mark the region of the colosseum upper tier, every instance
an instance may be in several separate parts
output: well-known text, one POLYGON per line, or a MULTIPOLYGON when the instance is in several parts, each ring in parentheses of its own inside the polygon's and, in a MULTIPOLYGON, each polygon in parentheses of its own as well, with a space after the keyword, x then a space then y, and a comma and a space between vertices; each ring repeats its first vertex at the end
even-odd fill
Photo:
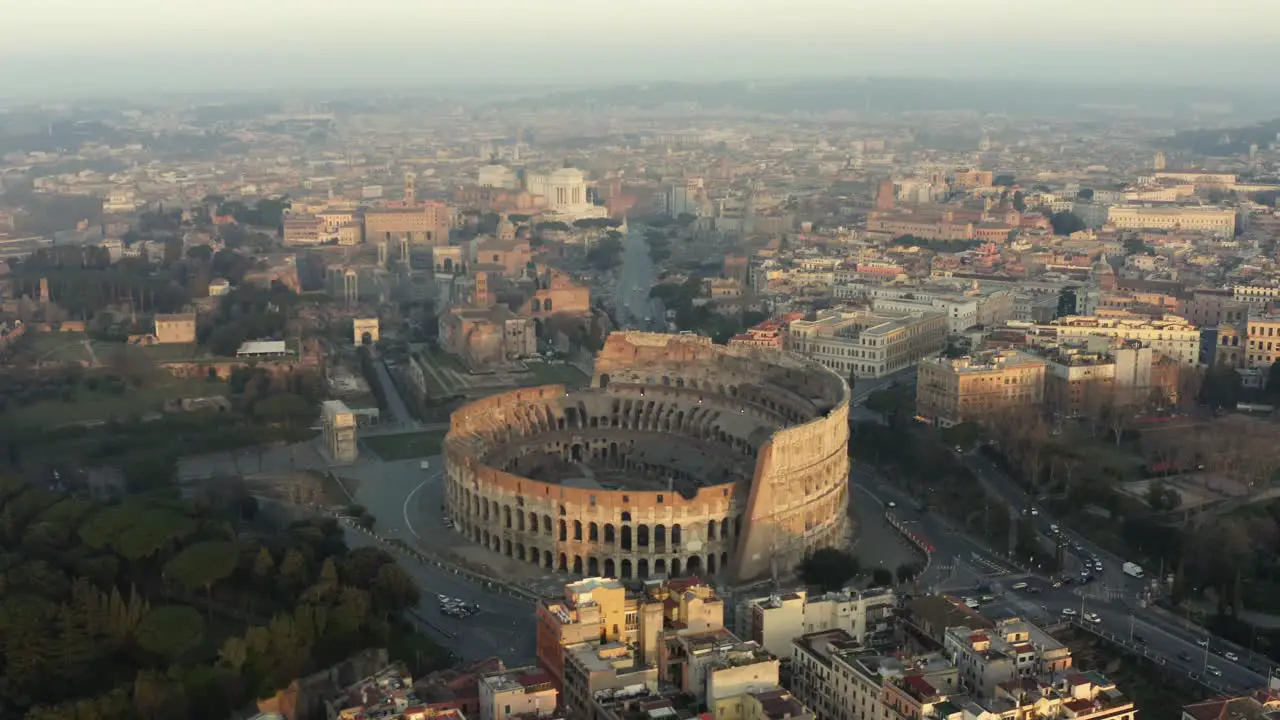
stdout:
POLYGON ((573 392, 558 384, 513 391, 479 400, 454 411, 445 444, 446 501, 457 530, 476 542, 517 560, 568 573, 628 578, 688 574, 719 575, 731 582, 751 582, 776 570, 788 574, 807 552, 844 541, 847 531, 849 387, 843 378, 818 364, 774 350, 720 346, 698 336, 629 332, 610 334, 599 356, 591 387, 573 392))

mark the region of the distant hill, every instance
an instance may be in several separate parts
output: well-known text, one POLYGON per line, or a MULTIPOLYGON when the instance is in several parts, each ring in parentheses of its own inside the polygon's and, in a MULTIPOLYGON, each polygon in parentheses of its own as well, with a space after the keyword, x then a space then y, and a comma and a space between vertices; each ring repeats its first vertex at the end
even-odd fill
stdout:
POLYGON ((1280 141, 1280 118, 1250 126, 1230 128, 1200 129, 1181 131, 1165 141, 1162 146, 1172 150, 1210 156, 1227 156, 1247 153, 1251 145, 1256 144, 1263 150, 1271 143, 1280 141))
POLYGON ((1094 86, 1037 83, 1023 86, 1014 82, 879 78, 712 82, 698 83, 664 82, 551 92, 538 96, 496 103, 495 107, 578 107, 582 106, 654 108, 669 105, 696 103, 707 109, 724 108, 770 113, 852 111, 895 112, 950 110, 966 110, 1024 115, 1067 115, 1105 111, 1123 111, 1190 116, 1206 108, 1228 108, 1232 117, 1268 117, 1280 113, 1280 100, 1259 91, 1206 88, 1179 88, 1124 85, 1094 86))

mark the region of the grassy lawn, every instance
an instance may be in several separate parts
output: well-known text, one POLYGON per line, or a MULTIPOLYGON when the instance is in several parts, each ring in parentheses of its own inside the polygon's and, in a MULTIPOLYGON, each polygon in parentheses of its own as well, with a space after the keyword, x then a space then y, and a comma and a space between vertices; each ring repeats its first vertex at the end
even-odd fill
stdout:
POLYGON ((23 338, 22 342, 39 360, 74 362, 87 361, 90 357, 84 346, 87 335, 83 333, 64 332, 56 333, 42 333, 30 332, 23 338))
POLYGON ((553 384, 563 384, 571 388, 584 387, 591 379, 575 366, 570 364, 551 364, 544 362, 528 362, 528 366, 530 371, 529 375, 521 378, 521 384, 526 386, 553 384))
POLYGON ((120 394, 91 390, 82 383, 77 389, 70 402, 55 400, 46 400, 21 409, 22 424, 27 427, 51 428, 69 424, 93 421, 106 421, 112 418, 135 418, 149 412, 161 410, 165 401, 185 397, 206 397, 227 394, 225 383, 202 380, 180 379, 168 376, 158 376, 143 388, 132 388, 120 394))
POLYGON ((380 436, 363 439, 362 443, 370 450, 386 461, 424 457, 440 454, 445 431, 434 431, 432 432, 419 432, 380 436))

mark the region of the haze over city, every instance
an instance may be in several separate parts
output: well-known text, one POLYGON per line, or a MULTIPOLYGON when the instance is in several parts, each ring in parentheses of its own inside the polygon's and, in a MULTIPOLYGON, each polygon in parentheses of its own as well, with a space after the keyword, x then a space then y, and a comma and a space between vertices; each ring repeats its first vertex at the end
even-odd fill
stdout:
POLYGON ((846 0, 348 0, 0 0, 0 628, 0 718, 7 720, 1238 720, 1280 717, 1280 84, 1275 0, 846 0))
POLYGON ((1038 2, 913 0, 890 2, 811 0, 758 0, 747 5, 731 0, 586 3, 563 0, 460 2, 297 0, 200 2, 49 0, 36 3, 11 3, 5 8, 6 41, 0 52, 0 95, 168 91, 415 87, 468 83, 541 85, 666 80, 715 80, 784 77, 895 76, 1015 79, 1028 84, 1146 82, 1160 85, 1213 84, 1274 87, 1278 81, 1263 69, 1280 64, 1280 52, 1267 23, 1249 20, 1275 16, 1269 0, 1125 0, 1080 0, 1050 13, 1038 2))

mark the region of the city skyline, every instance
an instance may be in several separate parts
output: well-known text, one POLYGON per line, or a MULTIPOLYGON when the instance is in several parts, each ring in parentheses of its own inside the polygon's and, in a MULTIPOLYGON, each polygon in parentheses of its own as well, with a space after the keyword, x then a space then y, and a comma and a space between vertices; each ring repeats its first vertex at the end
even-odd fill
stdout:
POLYGON ((1238 86, 1271 82, 1240 71, 1280 61, 1280 51, 1268 43, 1264 24, 1241 23, 1240 18, 1266 12, 1263 0, 1229 0, 1211 5, 1180 2, 1176 13, 1159 0, 1133 0, 1119 7, 1086 0, 1048 18, 1040 7, 997 0, 974 0, 962 4, 923 0, 891 5, 769 0, 752 4, 750 14, 726 0, 710 0, 689 6, 669 0, 611 9, 545 0, 535 13, 514 0, 497 0, 477 6, 438 2, 407 6, 395 0, 372 0, 360 4, 283 0, 266 5, 230 0, 209 13, 153 0, 125 0, 106 6, 78 0, 62 0, 12 8, 8 25, 15 30, 0 54, 0 84, 12 94, 62 94, 205 90, 299 90, 332 87, 434 86, 450 83, 590 84, 658 80, 713 80, 782 77, 903 76, 969 79, 986 77, 1031 82, 1133 82, 1238 86))

